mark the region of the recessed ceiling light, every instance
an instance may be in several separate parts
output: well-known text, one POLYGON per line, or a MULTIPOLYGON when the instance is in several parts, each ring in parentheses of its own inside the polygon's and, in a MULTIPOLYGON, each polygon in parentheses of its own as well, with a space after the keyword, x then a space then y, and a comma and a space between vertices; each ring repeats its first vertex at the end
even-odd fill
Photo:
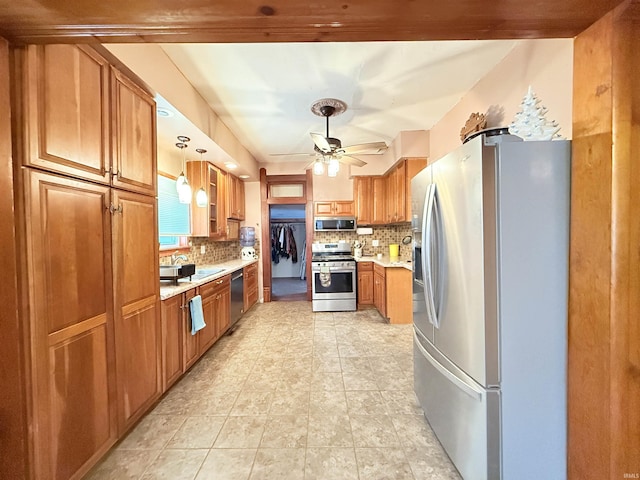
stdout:
POLYGON ((237 165, 235 163, 231 162, 225 162, 224 165, 228 168, 232 170, 237 168, 237 165))
POLYGON ((247 179, 251 177, 250 176, 246 174, 243 174, 239 175, 239 178, 243 179, 247 179))
POLYGON ((174 112, 168 109, 161 107, 157 107, 156 110, 157 116, 166 118, 174 116, 174 112))

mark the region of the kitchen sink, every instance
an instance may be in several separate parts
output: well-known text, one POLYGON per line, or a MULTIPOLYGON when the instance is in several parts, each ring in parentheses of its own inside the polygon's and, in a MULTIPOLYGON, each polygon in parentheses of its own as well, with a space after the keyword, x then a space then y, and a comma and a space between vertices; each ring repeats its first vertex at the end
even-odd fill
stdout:
POLYGON ((191 280, 200 280, 207 277, 215 275, 224 271, 226 270, 223 268, 212 268, 210 269, 202 269, 196 270, 196 273, 190 276, 191 280))

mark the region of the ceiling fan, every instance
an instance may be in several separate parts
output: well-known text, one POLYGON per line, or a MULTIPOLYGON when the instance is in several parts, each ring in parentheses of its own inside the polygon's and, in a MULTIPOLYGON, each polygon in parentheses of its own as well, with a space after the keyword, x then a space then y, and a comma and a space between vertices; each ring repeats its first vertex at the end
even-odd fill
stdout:
POLYGON ((343 164, 358 166, 365 166, 366 162, 351 155, 358 154, 362 155, 381 154, 388 148, 384 141, 359 144, 343 147, 340 139, 330 136, 329 131, 329 118, 341 114, 347 109, 347 104, 339 100, 331 98, 326 98, 317 101, 312 105, 311 110, 315 115, 325 117, 326 121, 326 136, 319 133, 309 133, 314 143, 314 149, 315 153, 307 154, 285 154, 288 155, 303 155, 316 156, 315 160, 304 168, 307 169, 317 166, 319 162, 328 164, 336 161, 343 164))

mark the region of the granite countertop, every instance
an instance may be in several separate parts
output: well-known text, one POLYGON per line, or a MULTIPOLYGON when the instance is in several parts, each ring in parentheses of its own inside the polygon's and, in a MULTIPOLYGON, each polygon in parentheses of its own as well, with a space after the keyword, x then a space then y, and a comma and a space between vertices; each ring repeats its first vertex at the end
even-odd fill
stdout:
POLYGON ((229 260, 219 263, 211 265, 197 265, 196 272, 202 269, 217 269, 222 268, 224 270, 216 274, 197 280, 191 281, 187 278, 179 279, 177 286, 174 282, 160 281, 160 299, 164 300, 189 290, 198 286, 223 277, 243 268, 258 261, 257 259, 247 260, 238 259, 236 260, 229 260))
POLYGON ((390 257, 387 255, 383 255, 380 259, 376 256, 364 256, 357 258, 355 258, 356 262, 372 262, 377 264, 386 268, 393 268, 391 267, 404 268, 412 271, 412 264, 411 259, 407 259, 402 257, 390 257))

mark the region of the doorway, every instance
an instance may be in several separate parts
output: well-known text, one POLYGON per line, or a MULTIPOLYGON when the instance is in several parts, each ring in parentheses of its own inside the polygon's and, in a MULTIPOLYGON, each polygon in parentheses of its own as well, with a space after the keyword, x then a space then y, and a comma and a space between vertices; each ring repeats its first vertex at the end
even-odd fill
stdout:
POLYGON ((273 301, 306 300, 307 286, 306 255, 306 225, 305 204, 292 204, 284 205, 270 205, 269 212, 270 245, 271 267, 271 297, 273 301))

